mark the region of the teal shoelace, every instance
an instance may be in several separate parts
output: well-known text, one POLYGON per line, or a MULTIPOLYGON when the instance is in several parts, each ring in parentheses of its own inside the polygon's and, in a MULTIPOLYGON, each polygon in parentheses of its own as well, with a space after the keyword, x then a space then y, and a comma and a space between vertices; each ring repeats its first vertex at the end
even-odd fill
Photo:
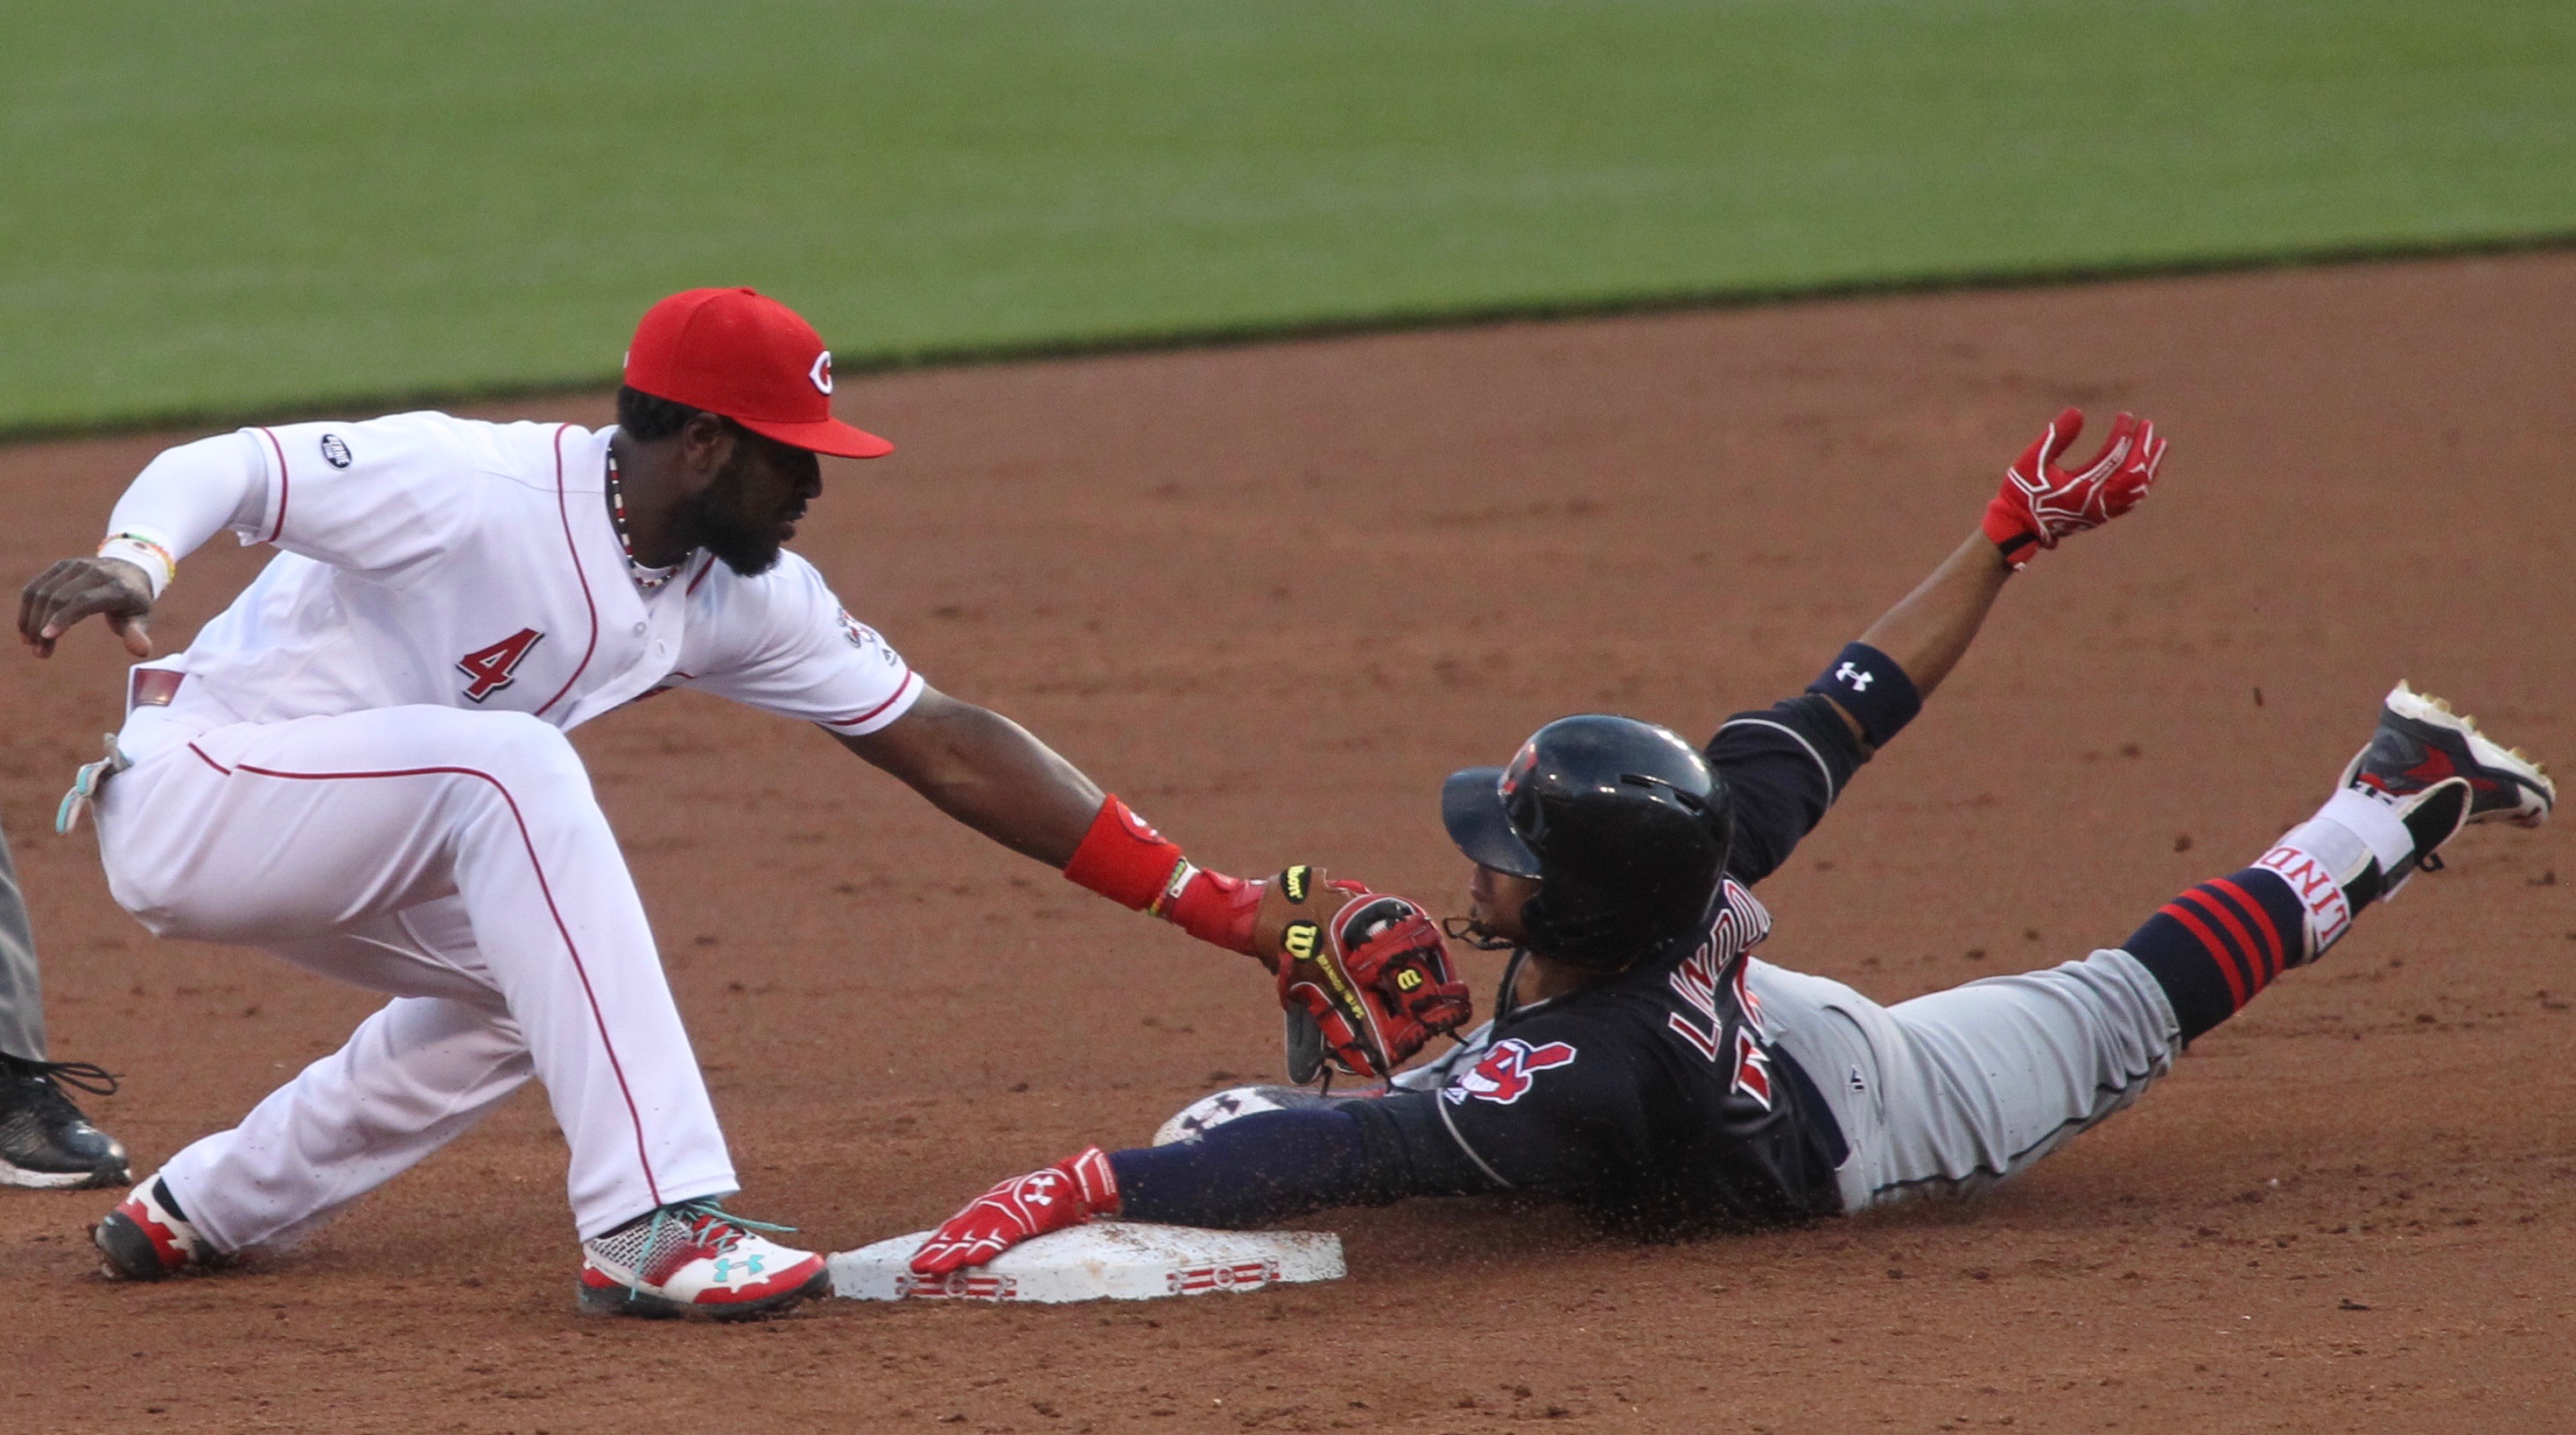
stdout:
MULTIPOLYGON (((718 1255, 728 1254, 746 1232, 794 1233, 795 1227, 757 1221, 727 1212, 716 1198, 675 1203, 658 1208, 653 1214, 635 1268, 638 1282, 658 1245, 659 1233, 667 1222, 676 1217, 688 1222, 712 1220, 726 1228, 713 1247, 718 1255)), ((630 1284, 628 1299, 632 1301, 641 1295, 640 1284, 630 1284)))

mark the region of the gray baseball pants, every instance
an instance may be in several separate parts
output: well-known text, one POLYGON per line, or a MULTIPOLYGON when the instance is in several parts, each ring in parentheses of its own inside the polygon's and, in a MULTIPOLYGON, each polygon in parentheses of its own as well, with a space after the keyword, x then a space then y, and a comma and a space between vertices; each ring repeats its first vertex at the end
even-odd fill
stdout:
POLYGON ((2125 951, 2106 949, 2044 971, 1989 978, 1884 1007, 1842 983, 1752 961, 1746 984, 1761 1006, 1762 1031, 1800 1064, 1822 1092, 1851 1150, 1836 1175, 1846 1214, 1923 1195, 1967 1195, 2016 1174, 2075 1135, 2132 1103, 2151 1081, 2169 1071, 2181 1030, 2168 1000, 2149 972, 2125 951))
POLYGON ((37 1062, 46 1058, 39 977, 31 928, 5 836, 0 834, 0 1053, 37 1062))

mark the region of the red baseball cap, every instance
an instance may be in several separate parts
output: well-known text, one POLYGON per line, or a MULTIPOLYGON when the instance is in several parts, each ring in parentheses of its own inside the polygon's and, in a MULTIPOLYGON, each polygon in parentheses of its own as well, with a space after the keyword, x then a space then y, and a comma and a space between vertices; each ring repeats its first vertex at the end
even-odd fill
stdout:
POLYGON ((677 293, 655 304, 642 319, 624 361, 623 382, 638 391, 720 415, 769 438, 813 452, 862 459, 879 457, 894 451, 891 442, 833 418, 831 356, 814 329, 788 307, 749 288, 703 288, 677 293))

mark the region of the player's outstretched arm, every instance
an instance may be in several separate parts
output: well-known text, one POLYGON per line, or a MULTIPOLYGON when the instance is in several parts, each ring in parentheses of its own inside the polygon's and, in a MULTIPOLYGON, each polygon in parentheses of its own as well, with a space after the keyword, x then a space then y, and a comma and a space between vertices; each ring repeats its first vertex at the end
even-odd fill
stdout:
POLYGON ((1381 896, 1356 883, 1327 883, 1319 870, 1289 868, 1278 884, 1245 881, 1199 867, 1119 800, 1011 719, 928 688, 902 718, 871 734, 834 736, 850 751, 904 782, 949 815, 1011 849, 1060 869, 1069 880, 1130 908, 1163 918, 1202 940, 1260 960, 1276 977, 1283 1007, 1314 1016, 1321 1035, 1346 1068, 1363 1075, 1386 1075, 1440 1032, 1452 1031, 1472 1015, 1466 989, 1452 979, 1440 934, 1414 904, 1381 896))
MULTIPOLYGON (((2083 430, 2081 410, 2064 410, 2012 465, 1979 525, 1922 583, 1863 632, 1857 644, 1896 666, 1913 692, 1902 717, 1939 687, 1974 641, 2007 579, 2043 550, 2130 511, 2149 491, 2168 446, 2151 423, 2120 413, 2100 454, 2079 470, 2069 471, 2056 463, 2083 430)), ((1849 651, 1813 688, 1835 703, 1856 736, 1873 748, 1893 736, 1894 705, 1867 691, 1869 658, 1849 651)))
POLYGON ((927 688, 904 717, 882 729, 862 736, 833 735, 851 752, 906 784, 943 812, 1009 849, 1061 870, 1071 860, 1104 804, 1104 792, 1077 768, 1010 718, 927 688))
MULTIPOLYGON (((1418 1167, 1388 1135, 1372 1137, 1366 1123, 1349 1109, 1327 1107, 1257 1112, 1217 1126, 1200 1138, 1168 1145, 1106 1152, 1096 1146, 1051 1167, 998 1183, 931 1234, 910 1263, 917 1274, 936 1275, 985 1262, 1021 1241, 1104 1217, 1225 1229, 1253 1229, 1332 1207, 1387 1204, 1408 1196, 1479 1193, 1504 1189, 1495 1179, 1471 1168, 1453 1148, 1434 1152, 1418 1167)), ((1392 1098, 1419 1106, 1437 1099, 1427 1092, 1392 1098)))
POLYGON ((2146 494, 2166 449, 2151 425, 2121 414, 2101 455, 2076 473, 2055 464, 2083 426, 2080 412, 2068 409, 2011 466, 1983 521, 1918 586, 1847 645, 1799 698, 1728 718, 1708 746, 1708 756, 1733 793, 1736 823, 1728 874, 1750 886, 1775 870, 1821 820, 1862 765, 1910 722, 1971 646, 2009 577, 2037 552, 2129 510, 2146 494))

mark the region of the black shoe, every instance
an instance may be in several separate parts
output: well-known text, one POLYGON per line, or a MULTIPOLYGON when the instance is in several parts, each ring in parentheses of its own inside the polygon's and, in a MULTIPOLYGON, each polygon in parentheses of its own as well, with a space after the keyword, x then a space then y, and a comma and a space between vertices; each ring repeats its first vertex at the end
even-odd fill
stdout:
POLYGON ((100 1096, 114 1093, 116 1078, 92 1064, 35 1062, 0 1054, 0 1185, 35 1188, 64 1189, 119 1186, 130 1182, 127 1152, 119 1141, 93 1126, 60 1088, 66 1083, 100 1096))

